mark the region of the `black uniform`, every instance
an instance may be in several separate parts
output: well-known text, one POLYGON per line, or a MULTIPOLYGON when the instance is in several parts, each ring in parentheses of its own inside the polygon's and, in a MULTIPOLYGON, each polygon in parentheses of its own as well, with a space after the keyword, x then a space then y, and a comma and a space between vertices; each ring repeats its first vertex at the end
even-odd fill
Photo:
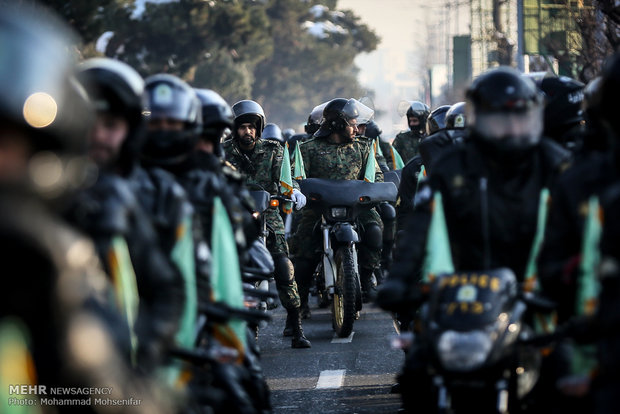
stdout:
MULTIPOLYGON (((434 172, 430 177, 428 184, 418 190, 417 205, 405 235, 397 245, 397 252, 390 276, 390 281, 396 282, 404 289, 410 289, 419 278, 425 252, 425 243, 431 216, 430 202, 435 191, 442 192, 445 215, 451 244, 453 261, 456 269, 477 270, 499 267, 507 267, 513 270, 518 279, 522 280, 536 229, 539 195, 542 188, 551 186, 558 173, 568 163, 569 153, 551 141, 544 140, 522 159, 497 162, 492 158, 484 156, 485 150, 475 139, 448 150, 437 160, 434 172)), ((388 308, 405 297, 406 291, 396 295, 382 296, 387 303, 379 303, 388 308)))

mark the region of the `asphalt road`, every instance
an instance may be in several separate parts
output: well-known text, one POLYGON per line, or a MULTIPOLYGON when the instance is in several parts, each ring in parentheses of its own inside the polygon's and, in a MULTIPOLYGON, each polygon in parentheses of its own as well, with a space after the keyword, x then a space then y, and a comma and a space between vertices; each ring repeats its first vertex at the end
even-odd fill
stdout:
POLYGON ((330 309, 319 309, 315 303, 315 298, 311 297, 312 318, 303 321, 305 335, 312 343, 312 349, 292 349, 290 337, 284 338, 282 334, 286 314, 282 306, 270 311, 273 319, 268 325, 260 330, 258 343, 261 349, 262 364, 272 395, 274 414, 302 413, 306 414, 351 413, 396 413, 400 405, 399 395, 390 393, 391 386, 395 383, 395 378, 404 360, 404 353, 400 350, 391 349, 389 339, 395 332, 390 315, 376 307, 366 304, 354 326, 352 335, 348 338, 336 338, 332 329, 330 309))

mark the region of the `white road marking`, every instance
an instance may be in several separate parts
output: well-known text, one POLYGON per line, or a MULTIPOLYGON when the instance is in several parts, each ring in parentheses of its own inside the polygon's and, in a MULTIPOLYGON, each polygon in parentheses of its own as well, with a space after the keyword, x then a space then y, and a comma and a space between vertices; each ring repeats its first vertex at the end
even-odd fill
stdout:
POLYGON ((345 338, 341 338, 336 335, 334 335, 334 337, 331 341, 331 343, 351 343, 352 341, 353 336, 355 332, 352 332, 349 336, 345 338))
POLYGON ((321 371, 319 378, 317 382, 316 389, 334 389, 339 388, 343 385, 345 372, 347 370, 341 369, 343 370, 329 370, 321 371))

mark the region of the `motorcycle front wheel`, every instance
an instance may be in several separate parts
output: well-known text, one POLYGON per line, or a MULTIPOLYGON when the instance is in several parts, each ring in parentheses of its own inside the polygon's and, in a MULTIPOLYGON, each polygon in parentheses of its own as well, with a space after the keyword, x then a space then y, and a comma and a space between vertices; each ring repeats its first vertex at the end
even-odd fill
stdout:
POLYGON ((347 246, 344 246, 337 249, 335 256, 335 268, 336 272, 334 279, 335 288, 332 303, 332 317, 333 327, 337 335, 342 338, 347 337, 351 334, 356 317, 357 307, 357 295, 356 282, 357 278, 353 249, 347 246))

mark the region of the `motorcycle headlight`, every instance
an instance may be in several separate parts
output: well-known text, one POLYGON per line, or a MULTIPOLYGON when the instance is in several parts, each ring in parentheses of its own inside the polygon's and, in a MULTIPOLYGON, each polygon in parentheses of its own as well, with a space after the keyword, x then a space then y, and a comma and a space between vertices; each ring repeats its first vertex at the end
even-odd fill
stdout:
POLYGON ((437 346, 437 350, 438 356, 442 364, 446 369, 456 371, 468 371, 476 369, 482 365, 490 353, 492 346, 492 341, 488 334, 482 331, 464 332, 459 332, 450 330, 441 333, 437 346))
POLYGON ((347 217, 347 208, 345 207, 332 207, 331 210, 331 216, 334 218, 339 219, 343 219, 347 217))

